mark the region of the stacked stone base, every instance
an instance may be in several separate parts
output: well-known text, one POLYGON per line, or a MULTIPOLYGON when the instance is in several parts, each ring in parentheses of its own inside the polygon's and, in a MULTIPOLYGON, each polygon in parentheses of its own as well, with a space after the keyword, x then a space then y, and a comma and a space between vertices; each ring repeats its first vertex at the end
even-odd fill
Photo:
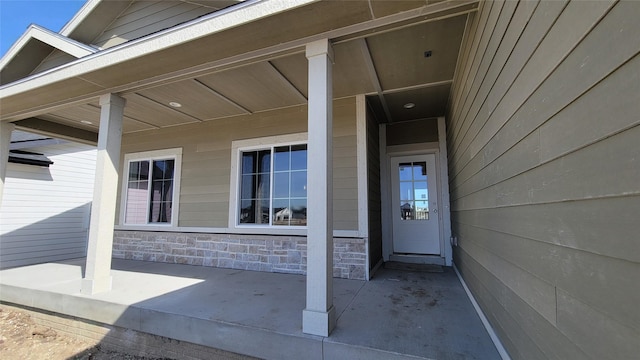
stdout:
MULTIPOLYGON (((307 262, 307 238, 302 236, 254 235, 194 233, 131 231, 119 230, 115 232, 113 247, 113 257, 117 258, 237 269, 270 272, 306 274, 307 262)), ((366 280, 367 253, 366 238, 334 238, 334 277, 340 278, 366 280)))

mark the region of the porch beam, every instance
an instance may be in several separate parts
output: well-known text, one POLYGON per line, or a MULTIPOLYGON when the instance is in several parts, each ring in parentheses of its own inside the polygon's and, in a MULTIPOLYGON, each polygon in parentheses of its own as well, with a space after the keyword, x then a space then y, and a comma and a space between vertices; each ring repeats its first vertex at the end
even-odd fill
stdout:
POLYGON ((452 84, 454 80, 444 80, 442 81, 432 82, 428 83, 409 86, 398 88, 390 89, 382 91, 383 95, 414 90, 424 89, 434 87, 452 84))
MULTIPOLYGON (((94 146, 96 145, 98 136, 95 132, 57 123, 39 118, 29 118, 14 122, 17 128, 30 132, 53 137, 72 141, 94 146)), ((64 120, 71 121, 68 118, 64 120)))
POLYGON ((333 213, 332 114, 332 74, 333 50, 328 38, 306 44, 306 56, 308 60, 309 87, 308 116, 308 174, 307 245, 306 307, 303 311, 303 333, 327 337, 335 326, 336 316, 333 304, 333 213))
POLYGON ((87 294, 93 294, 111 290, 111 264, 112 248, 116 210, 116 204, 118 177, 118 171, 120 160, 123 116, 126 100, 113 94, 107 94, 100 97, 101 112, 98 139, 94 192, 91 213, 88 248, 87 253, 85 274, 82 283, 81 292, 87 294))
POLYGON ((200 86, 207 91, 213 95, 246 114, 252 114, 253 112, 240 104, 234 101, 212 88, 197 79, 192 79, 192 82, 200 86))
POLYGON ((8 163, 12 131, 16 128, 14 124, 9 122, 0 122, 0 206, 2 202, 6 171, 8 163))
POLYGON ((393 122, 393 120, 390 112, 385 98, 383 94, 383 90, 381 86, 377 72, 375 68, 366 39, 364 38, 358 40, 361 50, 367 71, 368 71, 372 84, 373 84, 379 98, 387 119, 388 124, 393 122))
POLYGON ((283 74, 281 73, 271 61, 266 61, 268 67, 272 73, 276 75, 276 76, 280 81, 282 85, 288 88, 294 92, 298 98, 298 101, 307 102, 308 100, 306 96, 283 74))

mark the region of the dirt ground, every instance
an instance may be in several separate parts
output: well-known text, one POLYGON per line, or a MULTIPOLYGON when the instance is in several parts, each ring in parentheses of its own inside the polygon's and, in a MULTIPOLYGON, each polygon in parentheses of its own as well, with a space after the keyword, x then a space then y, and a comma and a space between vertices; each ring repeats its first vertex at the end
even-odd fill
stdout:
POLYGON ((0 307, 0 359, 7 360, 19 359, 24 360, 60 360, 64 359, 85 360, 109 360, 114 359, 137 360, 159 360, 156 358, 149 358, 129 355, 117 352, 104 350, 97 346, 57 332, 50 328, 37 325, 28 314, 14 310, 0 307))

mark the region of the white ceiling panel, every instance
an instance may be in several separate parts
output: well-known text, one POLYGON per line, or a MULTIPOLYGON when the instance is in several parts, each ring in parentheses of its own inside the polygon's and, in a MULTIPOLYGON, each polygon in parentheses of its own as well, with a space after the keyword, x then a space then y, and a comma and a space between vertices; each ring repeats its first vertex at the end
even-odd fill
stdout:
POLYGON ((181 104, 179 111, 199 119, 200 120, 206 120, 242 114, 247 112, 227 100, 205 85, 195 80, 187 80, 138 92, 140 94, 159 103, 168 105, 173 102, 181 104))
POLYGON ((198 78, 203 83, 234 102, 253 112, 302 104, 306 102, 304 96, 275 68, 268 61, 259 63, 198 78))
POLYGON ((458 16, 443 20, 430 22, 370 37, 367 40, 373 61, 384 91, 406 87, 432 83, 452 79, 454 74, 458 54, 467 16, 458 16), (431 57, 424 56, 426 51, 431 51, 431 57))
POLYGON ((166 106, 137 94, 129 94, 124 96, 127 100, 125 108, 125 116, 153 126, 160 127, 172 126, 196 122, 199 122, 199 120, 174 109, 167 105, 166 106))

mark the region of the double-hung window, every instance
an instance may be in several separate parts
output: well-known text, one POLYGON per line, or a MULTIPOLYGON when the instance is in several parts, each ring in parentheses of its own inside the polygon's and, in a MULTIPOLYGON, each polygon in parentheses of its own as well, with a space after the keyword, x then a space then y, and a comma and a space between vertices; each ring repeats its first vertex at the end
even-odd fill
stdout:
POLYGON ((307 220, 307 146, 305 142, 299 142, 255 147, 241 148, 237 149, 238 169, 238 194, 236 210, 236 225, 255 225, 279 227, 284 226, 306 226, 307 220))
POLYGON ((123 209, 122 213, 124 225, 172 225, 176 223, 177 207, 177 193, 179 186, 180 163, 181 157, 181 149, 170 149, 165 150, 131 154, 125 155, 125 184, 123 184, 123 209))

